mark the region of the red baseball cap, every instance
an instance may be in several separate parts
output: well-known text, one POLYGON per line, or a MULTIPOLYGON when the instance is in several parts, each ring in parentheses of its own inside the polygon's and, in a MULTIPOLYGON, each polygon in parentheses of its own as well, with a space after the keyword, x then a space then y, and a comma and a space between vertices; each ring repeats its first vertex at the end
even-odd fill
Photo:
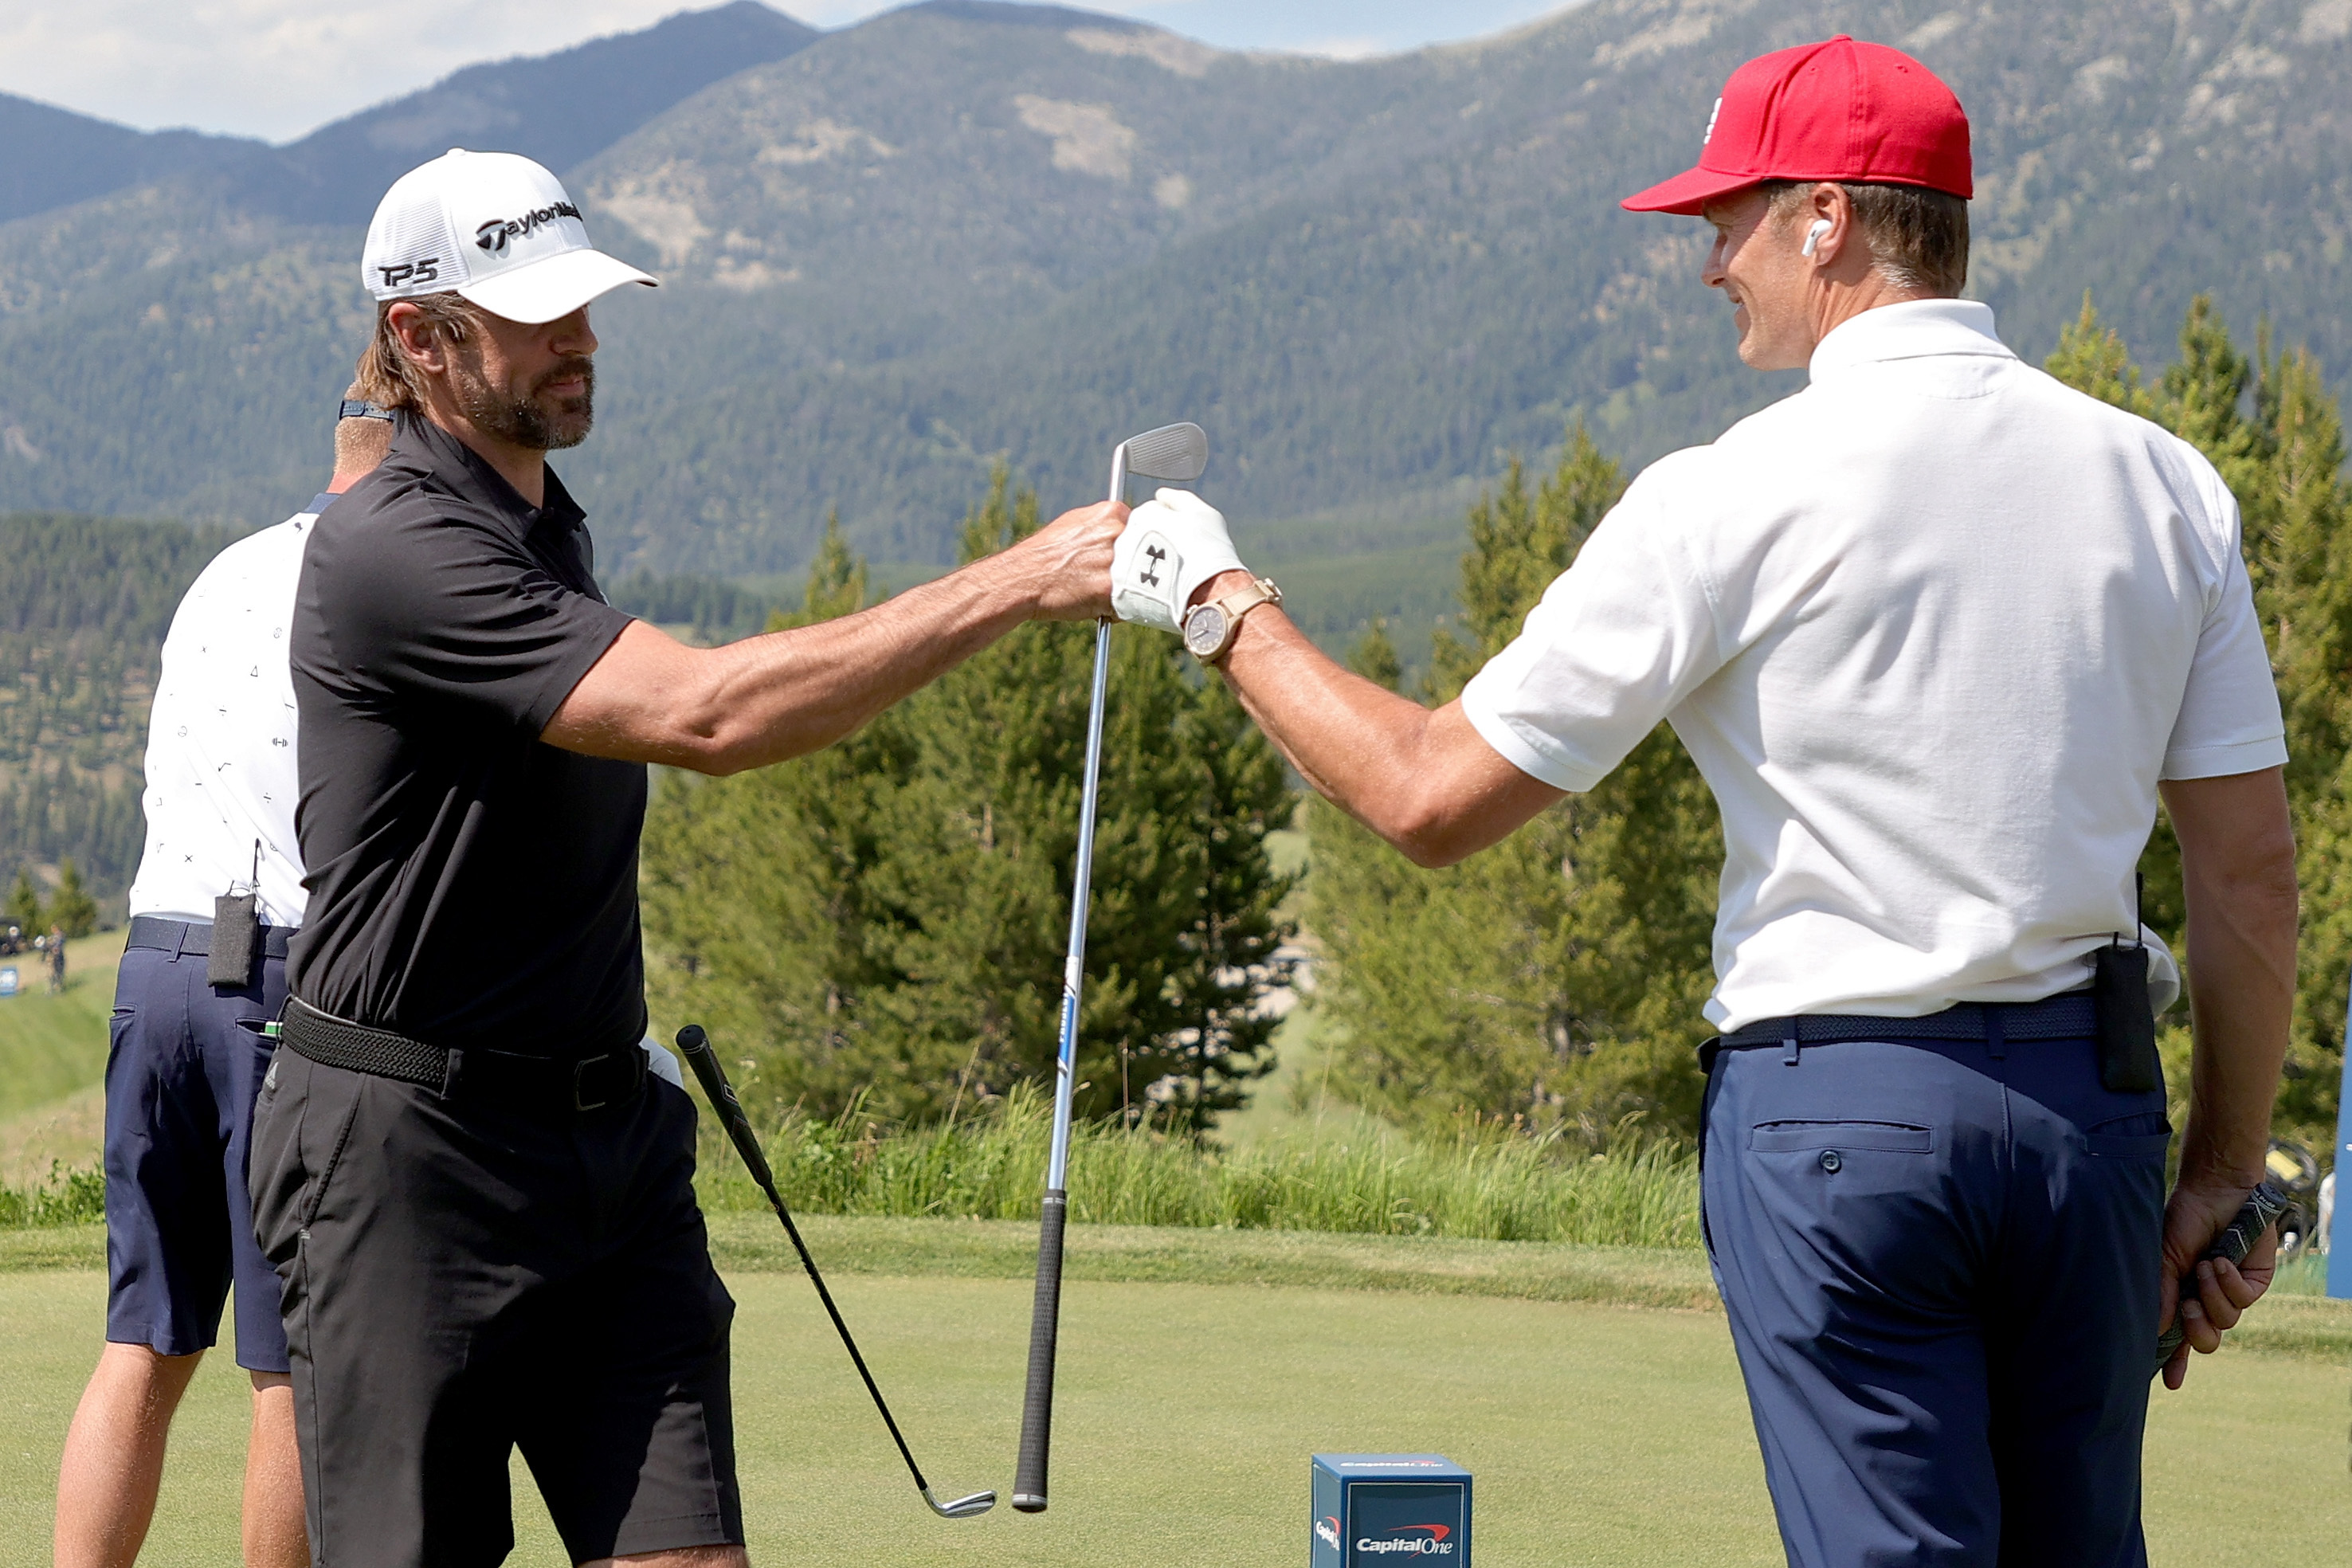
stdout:
POLYGON ((1895 49, 1840 35, 1826 41, 1774 52, 1748 61, 1732 74, 1717 102, 1696 167, 1622 201, 1625 209, 1697 216, 1707 203, 1764 181, 1784 179, 1908 184, 1969 198, 1974 194, 1968 120, 1954 92, 1920 62, 1895 49))

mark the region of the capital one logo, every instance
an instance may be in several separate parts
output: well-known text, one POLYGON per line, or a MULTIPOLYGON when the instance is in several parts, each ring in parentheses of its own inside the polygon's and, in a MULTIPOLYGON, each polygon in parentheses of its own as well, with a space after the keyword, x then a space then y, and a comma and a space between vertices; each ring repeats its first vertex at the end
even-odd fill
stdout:
POLYGON ((1337 1518, 1327 1516, 1315 1521, 1314 1534, 1336 1551, 1343 1549, 1337 1518))
POLYGON ((1373 1555, 1398 1553, 1435 1556, 1452 1554, 1455 1545, 1448 1540, 1451 1531, 1448 1525, 1432 1523, 1392 1527, 1397 1533, 1390 1539, 1381 1540, 1363 1538, 1355 1542, 1358 1554, 1373 1555), (1425 1534, 1412 1534, 1416 1531, 1429 1532, 1425 1534))
POLYGON ((1703 147, 1709 143, 1720 112, 1722 100, 1719 96, 1715 101, 1702 140, 1703 147))

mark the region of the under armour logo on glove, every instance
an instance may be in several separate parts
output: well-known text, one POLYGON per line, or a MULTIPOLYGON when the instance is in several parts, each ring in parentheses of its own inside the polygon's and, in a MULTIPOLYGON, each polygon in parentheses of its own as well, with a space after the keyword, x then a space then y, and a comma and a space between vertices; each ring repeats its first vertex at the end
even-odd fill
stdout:
POLYGON ((1113 610, 1118 619, 1174 632, 1197 589, 1220 573, 1240 567, 1223 516, 1192 492, 1162 488, 1153 500, 1135 508, 1114 550, 1111 575, 1113 610))

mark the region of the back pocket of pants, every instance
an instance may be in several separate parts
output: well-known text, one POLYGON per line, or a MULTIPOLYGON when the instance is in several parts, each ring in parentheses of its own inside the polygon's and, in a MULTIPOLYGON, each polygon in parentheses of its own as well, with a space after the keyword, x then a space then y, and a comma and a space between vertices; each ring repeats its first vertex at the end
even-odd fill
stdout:
POLYGON ((1920 1125, 1873 1121, 1790 1121, 1763 1122, 1751 1128, 1748 1143, 1749 1150, 1763 1152, 1824 1150, 1928 1153, 1934 1149, 1933 1129, 1920 1125))

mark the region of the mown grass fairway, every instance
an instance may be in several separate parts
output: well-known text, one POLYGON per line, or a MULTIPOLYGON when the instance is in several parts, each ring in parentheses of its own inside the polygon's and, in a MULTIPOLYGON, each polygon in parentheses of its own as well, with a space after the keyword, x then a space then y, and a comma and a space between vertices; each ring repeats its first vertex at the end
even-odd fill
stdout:
POLYGON ((60 995, 48 995, 44 956, 29 952, 0 959, 18 970, 20 989, 15 996, 0 997, 0 1121, 13 1118, 101 1080, 108 1049, 108 1021, 127 929, 119 929, 72 941, 68 945, 67 986, 60 995))
MULTIPOLYGON (((1479 1476, 1478 1542, 1488 1566, 1776 1564, 1780 1559, 1739 1383, 1719 1313, 1429 1291, 1429 1286, 1540 1294, 1617 1272, 1658 1300, 1684 1284, 1671 1259, 1565 1257, 1577 1249, 1351 1237, 1075 1230, 1065 1318, 1052 1512, 946 1524, 924 1512, 803 1279, 761 1244, 749 1216, 724 1216, 718 1241, 739 1304, 734 1381, 743 1480, 755 1562, 858 1564, 1300 1564, 1305 1558, 1307 1455, 1319 1449, 1438 1449, 1479 1476), (1416 1276, 1417 1290, 1087 1279, 1084 1258, 1180 1281, 1223 1243, 1276 1279, 1363 1281, 1416 1276)), ((1011 1228, 956 1222, 818 1220, 809 1229, 844 1308, 938 1489, 948 1494, 1010 1481, 1029 1300, 1027 1281, 1003 1276, 1011 1228)), ((2147 1464, 2149 1529, 2160 1568, 2315 1568, 2341 1562, 2352 1519, 2345 1467, 2346 1374, 2340 1361, 2246 1352, 2200 1364, 2183 1394, 2156 1398, 2147 1464)), ((55 1458, 100 1332, 103 1278, 86 1267, 0 1273, 0 1333, 11 1349, 0 1384, 0 1563, 45 1563, 55 1458)), ((232 1563, 245 1403, 243 1377, 217 1355, 199 1378, 174 1436, 173 1458, 148 1561, 170 1564, 232 1563)), ((565 1560, 518 1466, 518 1563, 556 1565, 565 1560)))

